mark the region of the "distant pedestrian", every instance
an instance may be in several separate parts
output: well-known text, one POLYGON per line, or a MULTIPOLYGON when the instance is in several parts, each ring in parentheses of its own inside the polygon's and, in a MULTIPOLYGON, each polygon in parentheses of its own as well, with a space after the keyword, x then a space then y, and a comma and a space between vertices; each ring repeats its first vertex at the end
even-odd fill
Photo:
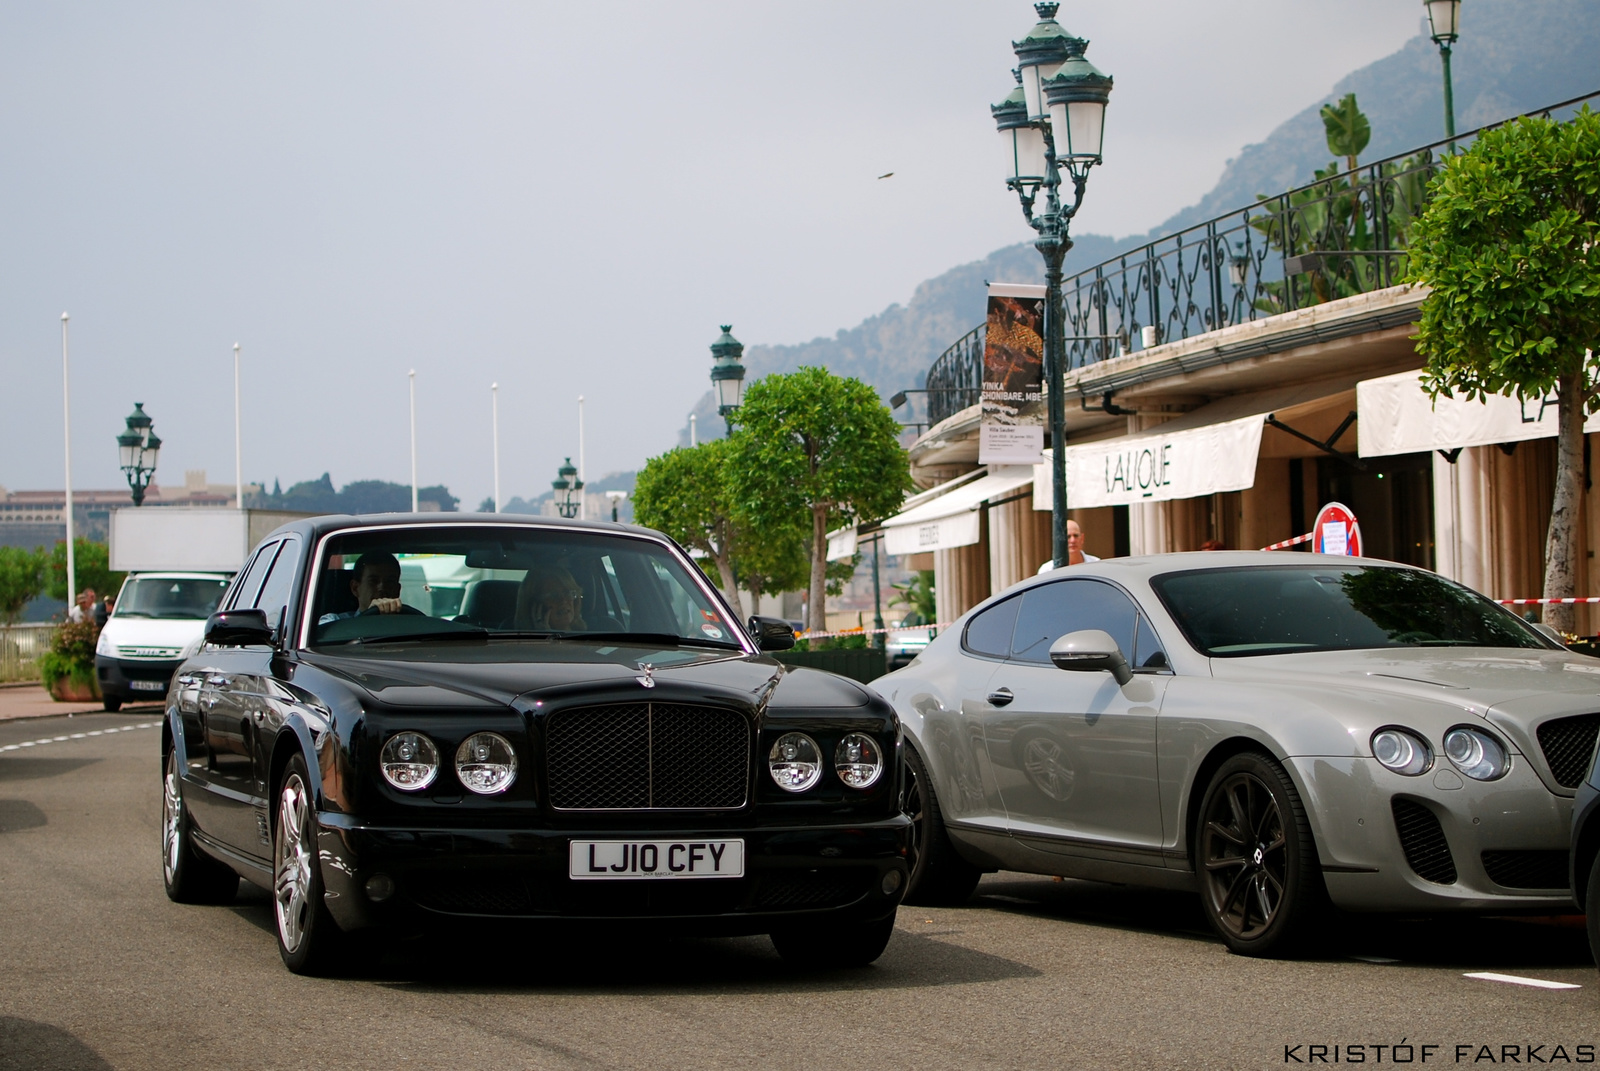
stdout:
POLYGON ((68 620, 72 623, 81 623, 93 620, 96 602, 96 594, 91 587, 78 593, 74 604, 68 611, 68 620))
MULTIPOLYGON (((1074 565, 1086 562, 1095 562, 1101 559, 1084 551, 1084 538, 1080 527, 1076 521, 1068 520, 1066 526, 1068 553, 1068 565, 1074 565)), ((1042 564, 1038 570, 1038 574, 1046 573, 1055 567, 1053 559, 1042 564)))

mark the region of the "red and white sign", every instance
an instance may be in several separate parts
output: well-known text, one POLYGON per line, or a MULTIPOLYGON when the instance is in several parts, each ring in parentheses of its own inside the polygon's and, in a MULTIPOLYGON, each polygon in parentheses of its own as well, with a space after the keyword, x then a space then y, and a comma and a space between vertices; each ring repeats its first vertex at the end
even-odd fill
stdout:
POLYGON ((1352 511, 1341 503, 1333 502, 1324 505, 1318 513, 1312 533, 1312 549, 1314 553, 1338 555, 1361 556, 1362 550, 1359 525, 1352 511))

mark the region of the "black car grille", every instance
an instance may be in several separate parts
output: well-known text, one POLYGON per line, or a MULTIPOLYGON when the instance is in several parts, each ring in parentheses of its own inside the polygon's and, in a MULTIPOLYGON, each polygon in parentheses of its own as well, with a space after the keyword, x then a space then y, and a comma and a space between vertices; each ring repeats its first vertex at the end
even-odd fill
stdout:
POLYGON ((1569 852, 1563 850, 1492 850, 1481 853, 1484 869, 1492 881, 1504 887, 1523 889, 1564 889, 1569 887, 1569 852))
POLYGON ((846 905, 866 895, 873 874, 859 869, 838 869, 833 870, 781 872, 770 873, 763 878, 756 896, 756 905, 762 909, 805 908, 824 908, 846 905))
POLYGON ((420 906, 429 910, 452 914, 493 915, 525 915, 546 912, 550 909, 536 894, 538 887, 518 877, 477 874, 441 874, 422 875, 408 882, 407 887, 412 899, 420 906))
POLYGON ((1396 798, 1391 802, 1397 832, 1407 861, 1416 874, 1429 882, 1448 885, 1457 881, 1457 873, 1444 833, 1436 815, 1424 805, 1404 798, 1396 798))
POLYGON ((637 703, 561 710, 550 717, 546 731, 546 758, 551 806, 572 810, 736 809, 746 802, 751 746, 749 720, 732 709, 659 703, 637 703))
POLYGON ((1557 783, 1566 788, 1575 788, 1582 784, 1590 770, 1597 736, 1600 731, 1600 712, 1548 721, 1538 727, 1537 737, 1546 761, 1557 783))
POLYGON ((611 918, 718 915, 744 910, 751 885, 743 879, 678 881, 652 880, 605 882, 576 882, 543 877, 460 872, 415 875, 406 882, 406 890, 416 905, 432 912, 454 915, 513 916, 554 916, 574 918, 611 918))

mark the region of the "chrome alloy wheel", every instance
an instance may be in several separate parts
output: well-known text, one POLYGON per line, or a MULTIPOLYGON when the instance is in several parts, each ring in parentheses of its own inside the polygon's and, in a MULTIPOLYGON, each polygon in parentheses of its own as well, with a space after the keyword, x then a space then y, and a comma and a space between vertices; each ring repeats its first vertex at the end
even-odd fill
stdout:
POLYGON ((163 782, 163 801, 162 842, 164 875, 169 888, 176 880, 182 848, 181 825, 183 818, 183 809, 178 780, 176 748, 169 752, 163 782))
POLYGON ((311 900, 312 868, 314 864, 309 797, 299 773, 291 773, 284 784, 280 796, 274 872, 274 896, 279 936, 284 949, 291 954, 298 951, 304 940, 316 906, 311 900))
POLYGON ((1213 795, 1208 813, 1204 815, 1201 851, 1204 869, 1204 889, 1217 922, 1235 938, 1250 940, 1262 934, 1273 923, 1285 897, 1288 866, 1285 832, 1279 806, 1269 787, 1251 772, 1239 772, 1226 779, 1213 795))

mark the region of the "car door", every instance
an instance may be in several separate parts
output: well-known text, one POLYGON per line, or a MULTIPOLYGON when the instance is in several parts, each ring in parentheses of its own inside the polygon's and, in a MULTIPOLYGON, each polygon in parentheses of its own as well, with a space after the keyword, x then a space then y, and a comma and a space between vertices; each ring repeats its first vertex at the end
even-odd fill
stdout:
MULTIPOLYGON (((186 804, 196 825, 204 834, 229 845, 243 847, 238 838, 248 831, 242 816, 237 813, 241 803, 241 771, 248 771, 250 759, 244 748, 237 715, 232 709, 232 678, 235 668, 234 649, 202 646, 180 680, 180 708, 184 721, 186 781, 201 790, 186 794, 186 804)), ((225 603, 227 609, 250 607, 281 545, 274 540, 259 548, 225 603)))
POLYGON ((1166 687, 1165 658, 1133 601, 1117 586, 1093 579, 1072 579, 1029 588, 1022 595, 1009 658, 990 680, 991 708, 985 719, 985 736, 1012 835, 1040 839, 1045 850, 1161 866, 1162 827, 1157 770, 1157 716, 1166 687), (1097 628, 1110 634, 1133 665, 1151 664, 1121 688, 1109 672, 1064 671, 1049 662, 1050 645, 1063 634, 1097 628))
POLYGON ((985 717, 993 710, 988 701, 990 679, 1005 660, 1020 601, 1011 597, 986 608, 969 620, 962 635, 962 650, 955 660, 953 692, 938 710, 925 710, 924 742, 931 754, 926 755, 942 812, 947 820, 990 828, 998 834, 1005 830, 1005 809, 991 765, 984 735, 985 717))

